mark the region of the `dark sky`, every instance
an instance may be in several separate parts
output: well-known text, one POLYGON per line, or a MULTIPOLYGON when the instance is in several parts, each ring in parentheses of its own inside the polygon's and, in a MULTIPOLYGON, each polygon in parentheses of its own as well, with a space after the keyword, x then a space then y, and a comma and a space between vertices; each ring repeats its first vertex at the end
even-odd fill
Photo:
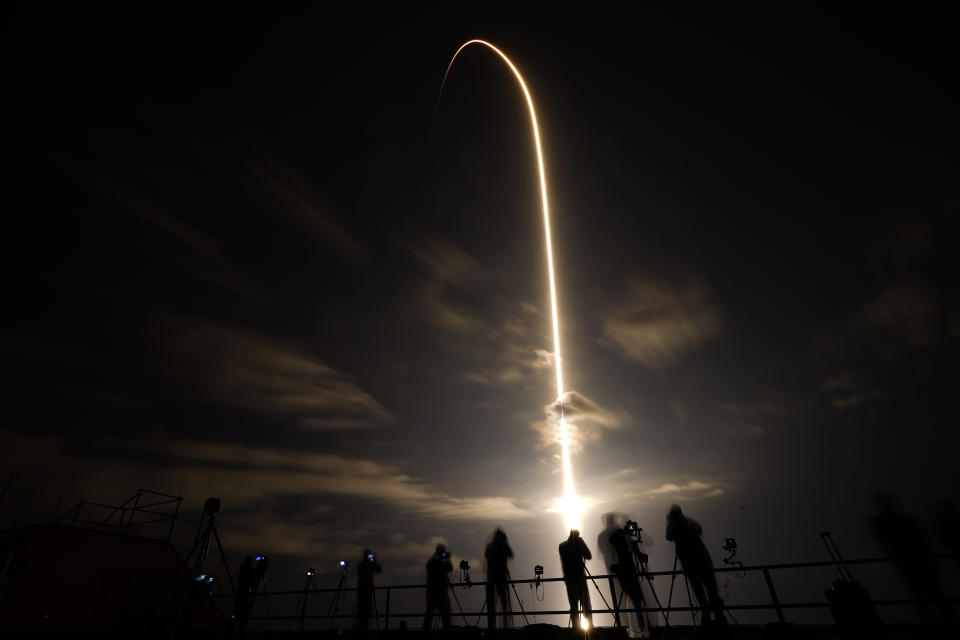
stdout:
POLYGON ((703 523, 711 551, 732 534, 750 562, 821 559, 818 531, 831 529, 848 555, 876 554, 865 523, 877 492, 898 494, 905 509, 928 519, 936 498, 957 496, 955 391, 960 305, 954 276, 958 182, 957 19, 939 8, 677 7, 614 4, 564 13, 555 8, 496 8, 456 16, 434 8, 154 11, 76 9, 5 17, 1 31, 5 126, 2 470, 21 469, 0 514, 6 527, 26 500, 23 522, 47 519, 66 482, 65 506, 81 498, 117 503, 141 486, 175 493, 183 479, 190 519, 208 494, 223 498, 221 534, 233 557, 264 550, 282 566, 325 565, 371 546, 384 558, 385 581, 421 580, 423 563, 439 539, 479 567, 484 539, 498 523, 512 535, 518 578, 539 562, 556 574, 555 544, 565 536, 562 518, 550 510, 562 492, 557 453, 545 410, 555 396, 548 294, 534 155, 523 98, 507 68, 486 49, 467 49, 458 60, 437 106, 442 71, 461 41, 480 36, 500 46, 524 72, 539 110, 552 206, 565 371, 576 432, 575 480, 587 506, 583 536, 595 541, 603 511, 626 511, 649 533, 651 562, 662 569, 673 561, 662 531, 668 505, 677 501, 703 523))

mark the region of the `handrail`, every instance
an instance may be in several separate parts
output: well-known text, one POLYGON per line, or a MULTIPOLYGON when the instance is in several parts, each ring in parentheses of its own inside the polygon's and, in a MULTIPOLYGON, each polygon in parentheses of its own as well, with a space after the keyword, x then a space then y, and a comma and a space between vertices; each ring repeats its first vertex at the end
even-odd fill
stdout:
MULTIPOLYGON (((777 595, 770 572, 774 570, 790 570, 831 567, 835 564, 830 561, 798 562, 715 568, 716 573, 734 572, 738 573, 759 572, 763 574, 771 600, 764 603, 725 603, 725 609, 734 611, 761 610, 774 610, 780 623, 786 622, 785 610, 828 608, 831 604, 825 599, 818 601, 784 602, 777 595)), ((692 614, 701 608, 694 603, 689 603, 683 606, 663 603, 662 607, 647 606, 635 608, 619 607, 591 608, 590 614, 611 614, 619 627, 619 614, 625 613, 688 612, 692 614)), ((383 619, 386 625, 390 619, 422 617, 423 611, 390 611, 390 593, 395 590, 426 589, 425 584, 402 584, 374 587, 375 592, 386 592, 386 610, 370 616, 383 619)), ((250 616, 248 620, 271 621, 296 620, 341 620, 354 618, 353 613, 321 614, 308 615, 304 611, 300 614, 282 615, 250 616)), ((256 597, 303 596, 358 591, 357 587, 341 587, 337 588, 313 588, 259 592, 256 597)), ((924 604, 960 604, 960 598, 953 597, 940 600, 920 599, 899 599, 873 600, 874 606, 885 607, 924 604)), ((845 560, 848 565, 884 564, 898 562, 896 558, 873 557, 845 560)), ((564 581, 562 577, 542 578, 507 580, 509 585, 538 584, 564 581)), ((474 587, 484 588, 487 581, 472 581, 468 583, 450 583, 449 588, 474 587)), ((647 572, 651 576, 684 576, 682 569, 647 572)), ((534 613, 538 616, 548 616, 569 615, 569 609, 559 610, 539 610, 534 613)), ((932 554, 925 559, 936 560, 960 559, 960 554, 932 554)), ((477 617, 484 615, 482 611, 457 611, 456 616, 477 617)), ((592 575, 595 581, 617 579, 616 574, 592 575)), ((234 598, 234 593, 210 594, 215 599, 234 598)), ((497 617, 521 615, 516 611, 497 611, 497 617)))

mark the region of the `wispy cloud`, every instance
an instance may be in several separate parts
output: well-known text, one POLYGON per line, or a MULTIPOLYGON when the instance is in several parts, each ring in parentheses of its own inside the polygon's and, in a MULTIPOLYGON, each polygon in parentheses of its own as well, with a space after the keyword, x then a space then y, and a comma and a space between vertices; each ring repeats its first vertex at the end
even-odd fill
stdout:
POLYGON ((485 385, 506 385, 529 381, 544 371, 553 367, 553 354, 545 349, 552 343, 544 331, 549 326, 537 307, 525 301, 508 297, 509 277, 489 269, 460 247, 442 238, 430 237, 409 245, 409 249, 425 268, 428 276, 420 289, 418 315, 426 322, 446 332, 452 337, 451 348, 469 357, 472 367, 459 373, 464 380, 485 385))
POLYGON ((381 403, 358 386, 351 377, 301 350, 248 330, 190 317, 174 316, 162 320, 158 327, 163 347, 162 357, 164 374, 187 383, 200 400, 212 403, 294 416, 301 429, 346 428, 361 427, 392 420, 391 414, 381 403))
POLYGON ((628 291, 616 310, 609 314, 605 321, 602 335, 598 342, 606 348, 655 370, 667 367, 701 344, 718 336, 722 331, 722 318, 709 286, 701 279, 691 279, 677 286, 648 278, 633 279, 628 291))
POLYGON ((877 295, 863 303, 856 317, 856 329, 869 334, 882 354, 888 359, 896 359, 906 351, 932 347, 943 342, 948 336, 948 324, 946 314, 934 291, 922 282, 909 280, 899 280, 891 283, 877 295))
POLYGON ((182 464, 191 468, 191 479, 199 477, 205 486, 229 496, 235 504, 244 505, 269 496, 284 495, 335 495, 388 503, 402 510, 430 517, 457 520, 484 519, 498 521, 514 520, 531 516, 532 512, 522 507, 512 498, 501 496, 455 496, 439 490, 393 466, 371 460, 331 454, 302 452, 293 450, 253 447, 213 442, 176 441, 172 443, 141 445, 143 450, 168 457, 170 464, 182 464))
POLYGON ((247 188, 256 188, 265 194, 264 203, 274 212, 283 215, 302 228, 317 236, 343 256, 355 262, 369 257, 368 252, 338 220, 334 212, 310 185, 290 167, 282 165, 277 160, 258 161, 247 155, 240 157, 249 177, 247 188))
POLYGON ((684 499, 688 500, 715 497, 721 496, 726 494, 726 490, 722 487, 714 483, 697 480, 691 480, 686 482, 678 484, 672 482, 663 484, 647 491, 647 496, 668 496, 674 499, 684 499))
POLYGON ((567 426, 571 449, 578 452, 588 445, 601 439, 605 431, 619 429, 631 423, 630 415, 622 410, 611 410, 602 407, 579 392, 570 390, 564 394, 562 403, 558 400, 546 405, 544 409, 545 418, 531 426, 541 435, 541 446, 555 446, 560 444, 560 431, 561 409, 563 419, 567 426))

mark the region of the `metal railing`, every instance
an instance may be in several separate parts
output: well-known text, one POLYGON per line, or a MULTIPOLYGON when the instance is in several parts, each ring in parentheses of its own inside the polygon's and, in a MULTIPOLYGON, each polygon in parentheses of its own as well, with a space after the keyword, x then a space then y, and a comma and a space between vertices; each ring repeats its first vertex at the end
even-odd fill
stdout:
POLYGON ((57 524, 69 517, 71 526, 91 526, 95 531, 102 528, 111 529, 118 533, 130 534, 130 528, 170 521, 166 536, 167 541, 172 535, 183 497, 158 492, 141 488, 135 494, 119 505, 110 505, 82 500, 58 517, 53 523, 57 524), (166 511, 157 510, 166 507, 166 511))
MULTIPOLYGON (((770 571, 789 570, 805 570, 835 566, 832 561, 819 561, 756 565, 719 567, 714 569, 715 574, 734 573, 743 577, 749 573, 759 573, 764 579, 768 601, 743 603, 724 602, 726 611, 774 611, 779 623, 787 623, 787 610, 824 609, 830 606, 825 593, 822 600, 785 602, 780 599, 770 571)), ((354 619, 355 614, 328 610, 326 614, 309 614, 299 601, 293 614, 285 615, 271 613, 270 598, 293 597, 307 598, 324 594, 336 597, 343 593, 356 594, 357 588, 336 588, 310 588, 259 592, 256 597, 266 601, 267 615, 250 615, 249 620, 273 622, 299 621, 301 629, 305 621, 326 621, 332 625, 334 621, 354 619)), ((391 621, 400 618, 422 618, 425 612, 421 610, 398 611, 391 608, 392 595, 400 591, 425 590, 425 584, 408 585, 375 586, 374 599, 383 603, 382 613, 375 606, 370 618, 370 624, 387 631, 391 621)), ((615 626, 621 626, 621 614, 634 613, 664 613, 664 624, 670 625, 670 614, 688 612, 695 625, 694 615, 701 608, 689 600, 683 605, 661 601, 662 606, 646 606, 634 608, 620 607, 615 597, 611 606, 590 609, 591 614, 608 614, 613 616, 615 626)), ((874 606, 885 607, 924 604, 953 605, 960 602, 960 598, 953 597, 940 600, 891 599, 873 600, 874 606)), ((457 608, 451 612, 453 618, 463 618, 464 626, 476 626, 485 611, 463 611, 456 600, 457 608), (478 622, 470 625, 467 618, 475 618, 478 622)), ((534 578, 508 581, 508 585, 529 585, 540 586, 547 583, 563 582, 563 578, 534 578)), ((683 569, 648 571, 648 576, 684 580, 683 569)), ((849 565, 871 565, 890 564, 897 561, 887 558, 866 558, 845 561, 849 565)), ((590 575, 599 593, 599 581, 607 581, 612 595, 618 582, 616 574, 590 575)), ((536 616, 570 616, 569 609, 526 612, 536 616)), ((486 582, 450 583, 454 597, 457 589, 464 587, 485 587, 486 582)), ((954 554, 931 555, 930 560, 959 559, 960 555, 954 554)), ((496 612, 497 618, 522 616, 521 611, 496 612)), ((233 594, 212 594, 217 599, 234 598, 233 594)))

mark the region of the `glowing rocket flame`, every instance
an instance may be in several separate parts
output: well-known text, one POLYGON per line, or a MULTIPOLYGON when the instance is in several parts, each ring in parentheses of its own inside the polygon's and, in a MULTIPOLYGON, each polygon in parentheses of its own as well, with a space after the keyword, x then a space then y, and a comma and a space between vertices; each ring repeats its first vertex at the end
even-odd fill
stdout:
POLYGON ((450 60, 441 87, 441 94, 448 74, 456 58, 463 49, 474 44, 483 45, 497 54, 510 68, 524 93, 530 116, 537 156, 545 234, 551 304, 558 403, 560 407, 560 437, 563 473, 564 494, 558 505, 565 518, 567 529, 579 529, 580 516, 582 512, 582 504, 576 495, 573 479, 568 429, 563 416, 563 401, 564 391, 560 345, 558 311, 553 259, 546 177, 539 130, 533 101, 522 76, 510 59, 500 50, 490 43, 479 39, 472 39, 461 45, 450 60))

